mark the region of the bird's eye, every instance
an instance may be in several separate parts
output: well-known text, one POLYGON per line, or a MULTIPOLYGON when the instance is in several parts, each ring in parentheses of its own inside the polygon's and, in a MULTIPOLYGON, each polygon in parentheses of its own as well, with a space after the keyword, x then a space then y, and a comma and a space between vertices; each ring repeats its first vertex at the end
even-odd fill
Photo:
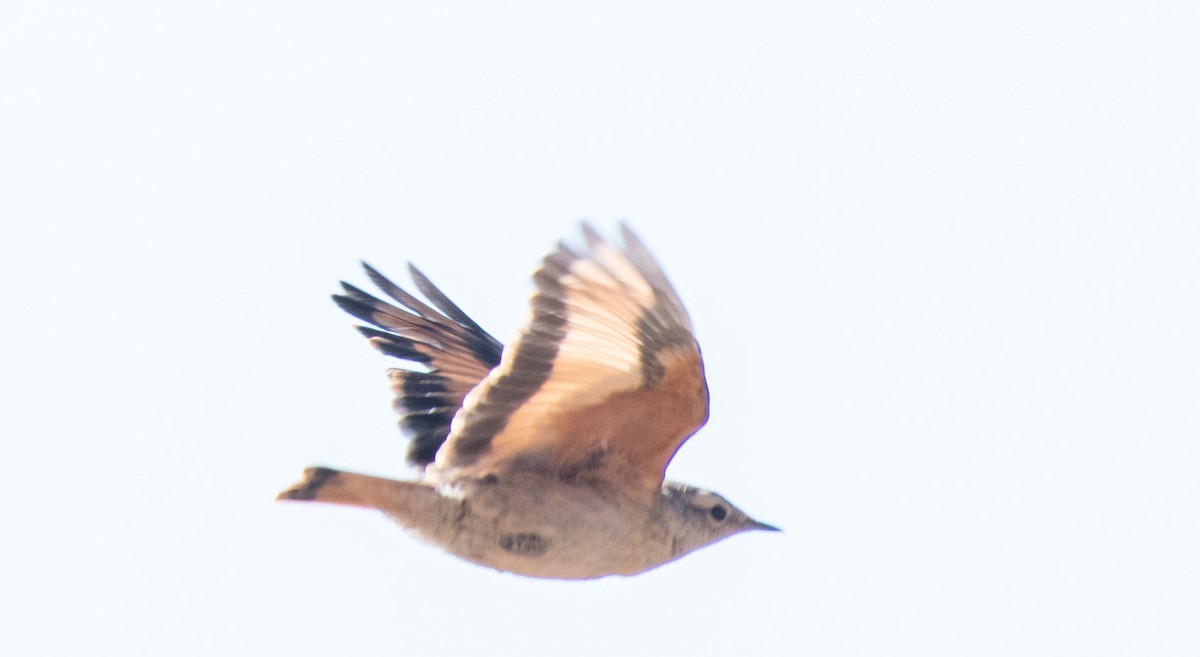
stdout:
POLYGON ((713 519, 717 521, 721 521, 725 519, 727 515, 727 511, 722 505, 718 504, 713 506, 710 510, 710 514, 713 519))

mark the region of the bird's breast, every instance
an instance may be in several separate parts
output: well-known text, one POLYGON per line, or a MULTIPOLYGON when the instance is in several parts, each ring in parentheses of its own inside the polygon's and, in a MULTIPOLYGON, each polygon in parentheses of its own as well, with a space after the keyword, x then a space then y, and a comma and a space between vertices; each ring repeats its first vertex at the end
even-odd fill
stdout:
POLYGON ((461 501, 461 509, 448 525, 430 532, 414 527, 422 535, 458 556, 488 567, 529 576, 572 579, 584 579, 613 574, 635 574, 671 559, 670 543, 658 498, 642 501, 601 485, 568 483, 532 475, 515 475, 457 482, 444 493, 461 501))

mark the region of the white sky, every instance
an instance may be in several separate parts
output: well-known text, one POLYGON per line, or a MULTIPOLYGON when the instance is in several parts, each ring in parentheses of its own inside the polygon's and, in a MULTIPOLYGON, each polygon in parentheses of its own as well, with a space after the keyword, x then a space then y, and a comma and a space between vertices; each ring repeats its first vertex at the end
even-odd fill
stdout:
POLYGON ((220 656, 251 655, 1195 655, 1200 653, 1200 311, 1200 59, 1196 2, 620 3, 7 2, 0 6, 0 258, 5 467, 0 654, 21 655, 220 656), (405 477, 384 367, 327 297, 341 277, 362 284, 360 258, 399 278, 410 259, 497 337, 508 338, 524 316, 529 272, 556 239, 575 235, 582 216, 606 230, 627 217, 663 262, 692 313, 708 361, 713 419, 672 464, 671 478, 714 488, 785 533, 738 536, 641 577, 574 583, 528 580, 475 567, 425 546, 372 513, 270 502, 310 463, 405 477))

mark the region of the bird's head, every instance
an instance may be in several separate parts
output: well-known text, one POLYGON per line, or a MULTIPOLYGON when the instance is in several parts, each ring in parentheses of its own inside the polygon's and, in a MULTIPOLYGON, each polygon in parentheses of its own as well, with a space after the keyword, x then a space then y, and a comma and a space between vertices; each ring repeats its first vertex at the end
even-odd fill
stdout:
POLYGON ((677 552, 676 557, 705 546, 737 533, 750 530, 781 531, 776 527, 754 520, 720 495, 710 491, 672 482, 665 482, 662 490, 665 510, 671 526, 677 552))

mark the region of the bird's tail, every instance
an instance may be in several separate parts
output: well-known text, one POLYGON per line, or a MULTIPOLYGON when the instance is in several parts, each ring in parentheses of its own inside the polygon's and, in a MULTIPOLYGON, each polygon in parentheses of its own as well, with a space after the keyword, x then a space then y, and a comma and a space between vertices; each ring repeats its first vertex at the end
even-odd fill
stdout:
POLYGON ((416 482, 407 482, 336 470, 328 467, 311 467, 304 470, 302 480, 279 493, 275 500, 288 501, 312 501, 377 509, 389 512, 398 512, 411 505, 414 497, 423 497, 416 491, 428 488, 416 482))

